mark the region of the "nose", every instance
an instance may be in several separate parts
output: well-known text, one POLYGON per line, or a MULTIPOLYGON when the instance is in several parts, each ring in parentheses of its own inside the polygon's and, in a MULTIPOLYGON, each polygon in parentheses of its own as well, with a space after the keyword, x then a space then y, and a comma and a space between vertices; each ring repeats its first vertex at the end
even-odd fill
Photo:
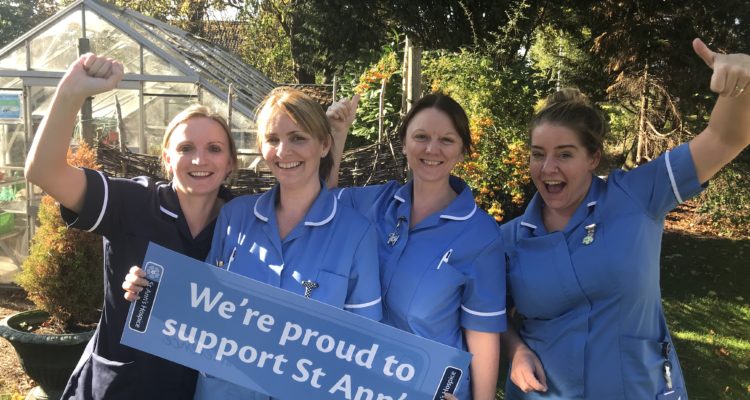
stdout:
POLYGON ((433 153, 435 149, 435 145, 434 141, 430 140, 429 140, 426 145, 425 152, 429 154, 429 153, 433 153))
POLYGON ((542 167, 542 171, 545 172, 554 172, 558 169, 558 165, 556 160, 555 157, 546 157, 543 163, 542 167))
POLYGON ((194 157, 192 158, 191 163, 194 165, 201 165, 205 158, 204 150, 197 150, 194 157))

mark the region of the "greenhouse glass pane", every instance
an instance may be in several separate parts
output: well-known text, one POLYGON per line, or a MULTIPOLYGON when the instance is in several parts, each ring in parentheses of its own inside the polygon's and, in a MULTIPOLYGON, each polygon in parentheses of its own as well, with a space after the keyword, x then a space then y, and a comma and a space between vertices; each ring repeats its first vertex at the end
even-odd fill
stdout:
POLYGON ((5 166, 16 166, 20 167, 24 165, 26 153, 26 148, 24 140, 25 133, 24 123, 4 122, 0 122, 0 165, 5 166))
POLYGON ((170 64, 165 60, 148 50, 144 48, 144 74, 149 75, 160 75, 181 76, 185 76, 176 67, 170 64))
MULTIPOLYGON (((168 34, 160 29, 147 25, 141 24, 136 19, 126 18, 122 20, 140 34, 147 40, 165 52, 176 60, 184 60, 183 56, 164 41, 168 34)), ((144 66, 145 74, 158 74, 151 71, 170 71, 174 69, 172 73, 163 73, 166 75, 176 75, 180 76, 184 75, 177 69, 172 66, 162 58, 154 59, 149 59, 157 56, 151 52, 144 48, 144 66)))
POLYGON ((22 82, 21 78, 13 77, 0 77, 0 89, 21 89, 22 87, 22 82))
POLYGON ((26 56, 25 47, 22 45, 11 51, 9 54, 2 58, 0 58, 0 70, 19 70, 26 71, 26 56))
POLYGON ((197 102, 198 89, 197 85, 192 83, 166 82, 144 82, 144 93, 149 94, 175 94, 196 96, 196 100, 197 102))
POLYGON ((122 133, 125 139, 125 144, 131 151, 138 152, 139 137, 140 133, 139 90, 133 90, 117 89, 96 96, 92 103, 92 111, 98 139, 110 145, 119 146, 119 134, 120 132, 119 123, 116 111, 116 104, 119 103, 121 112, 121 116, 125 124, 125 129, 122 133))
POLYGON ((86 35, 90 41, 91 51, 98 55, 110 57, 123 63, 125 68, 125 73, 131 73, 136 74, 140 73, 140 49, 137 43, 120 30, 101 18, 93 12, 87 10, 85 14, 86 22, 86 35))
POLYGON ((193 99, 180 97, 152 96, 144 96, 144 113, 146 121, 145 134, 147 150, 146 153, 156 155, 161 154, 161 148, 162 138, 166 127, 171 120, 180 112, 195 102, 193 99))
POLYGON ((30 43, 31 68, 34 70, 51 71, 65 71, 69 65, 78 58, 78 40, 82 35, 82 19, 80 11, 75 11, 46 30, 38 34, 30 43))
MULTIPOLYGON (((231 128, 233 138, 238 149, 238 151, 246 153, 258 153, 258 149, 256 139, 256 132, 254 122, 235 108, 232 114, 231 128)), ((204 89, 203 94, 203 104, 210 108, 227 119, 227 106, 226 102, 204 89)))

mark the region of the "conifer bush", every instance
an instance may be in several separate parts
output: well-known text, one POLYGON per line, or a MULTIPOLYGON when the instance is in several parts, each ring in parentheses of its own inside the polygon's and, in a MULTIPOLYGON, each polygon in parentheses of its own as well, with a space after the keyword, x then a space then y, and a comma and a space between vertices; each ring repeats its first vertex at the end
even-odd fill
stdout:
MULTIPOLYGON (((29 298, 38 308, 48 312, 51 316, 47 326, 57 332, 78 332, 88 330, 96 323, 99 317, 102 298, 102 239, 99 235, 75 229, 68 229, 60 216, 59 205, 48 195, 44 195, 41 201, 38 214, 39 224, 31 241, 30 254, 23 263, 22 270, 17 279, 18 284, 27 292, 29 298)), ((68 151, 68 160, 72 165, 97 169, 95 150, 82 143, 75 152, 68 151)))

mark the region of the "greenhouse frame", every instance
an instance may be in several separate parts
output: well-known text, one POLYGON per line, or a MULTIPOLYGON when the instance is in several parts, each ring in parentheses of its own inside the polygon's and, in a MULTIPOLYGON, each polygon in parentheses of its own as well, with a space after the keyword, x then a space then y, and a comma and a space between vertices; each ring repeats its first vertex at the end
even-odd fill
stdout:
POLYGON ((118 8, 98 0, 78 0, 0 50, 0 257, 5 256, 18 266, 27 254, 29 240, 33 234, 40 190, 24 182, 23 167, 30 143, 41 120, 48 110, 55 88, 68 66, 81 54, 91 52, 119 60, 124 64, 125 76, 116 89, 89 99, 81 111, 73 142, 84 140, 91 143, 112 144, 127 152, 159 155, 163 132, 168 122, 189 104, 199 102, 222 114, 229 120, 240 154, 240 168, 254 168, 260 161, 255 138, 254 111, 266 94, 276 86, 274 82, 230 52, 173 26, 130 10, 118 8))

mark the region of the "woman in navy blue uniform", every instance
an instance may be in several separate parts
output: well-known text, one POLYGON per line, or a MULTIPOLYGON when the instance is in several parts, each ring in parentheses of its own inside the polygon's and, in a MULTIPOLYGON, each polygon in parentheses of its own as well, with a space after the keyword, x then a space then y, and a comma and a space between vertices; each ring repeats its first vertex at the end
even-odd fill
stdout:
MULTIPOLYGON (((382 314, 375 227, 358 212, 340 203, 324 184, 333 167, 331 128, 320 105, 302 92, 287 88, 277 88, 267 96, 258 113, 258 143, 265 161, 278 182, 272 189, 264 194, 238 197, 226 205, 219 215, 207 262, 222 268, 327 304, 379 321, 382 314)), ((269 399, 269 396, 201 373, 195 392, 195 399, 269 399)), ((133 300, 146 282, 140 269, 134 269, 123 285, 127 292, 126 297, 133 300)))
POLYGON ((742 54, 728 55, 713 53, 697 38, 693 43, 694 50, 713 70, 710 89, 720 95, 705 130, 690 141, 629 172, 613 171, 606 180, 593 175, 602 155, 602 139, 607 127, 604 120, 578 90, 568 89, 549 96, 545 107, 536 114, 530 126, 530 170, 537 192, 523 215, 502 227, 507 250, 509 291, 521 322, 519 333, 511 328, 504 336, 512 369, 506 387, 506 399, 688 399, 684 379, 662 309, 659 284, 661 239, 666 214, 682 202, 700 192, 710 178, 750 143, 750 96, 743 94, 750 81, 750 57, 742 54))
MULTIPOLYGON (((506 326, 505 311, 504 260, 499 228, 492 217, 477 207, 469 187, 460 179, 451 175, 452 169, 472 147, 467 116, 461 106, 447 95, 431 94, 419 100, 404 118, 398 131, 413 178, 405 184, 392 181, 382 185, 340 189, 339 196, 340 201, 361 211, 378 229, 380 271, 384 311, 383 322, 408 332, 472 353, 471 373, 463 376, 455 394, 460 399, 495 399, 500 349, 499 336, 506 326)), ((342 144, 356 109, 356 101, 335 103, 329 110, 329 115, 342 144)))
POLYGON ((119 62, 87 53, 72 64, 57 87, 49 113, 42 121, 27 158, 25 173, 28 180, 41 188, 60 203, 62 215, 69 227, 91 231, 104 236, 104 304, 101 318, 96 331, 68 383, 62 398, 89 399, 183 399, 192 397, 197 375, 196 371, 119 344, 129 305, 121 294, 121 284, 131 266, 140 264, 150 241, 200 260, 204 260, 209 249, 216 217, 231 194, 221 185, 236 165, 236 150, 224 119, 201 106, 193 106, 178 115, 168 126, 164 137, 162 158, 166 171, 172 178, 171 182, 156 182, 147 178, 123 179, 111 178, 99 171, 77 168, 66 163, 66 155, 77 114, 86 98, 115 88, 123 76, 123 67, 119 62))

